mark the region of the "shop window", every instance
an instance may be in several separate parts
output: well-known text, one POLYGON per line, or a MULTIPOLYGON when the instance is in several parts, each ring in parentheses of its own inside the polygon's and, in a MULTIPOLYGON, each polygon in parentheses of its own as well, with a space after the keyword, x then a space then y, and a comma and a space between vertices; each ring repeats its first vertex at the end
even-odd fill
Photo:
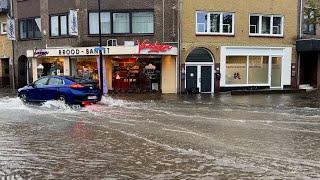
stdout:
POLYGON ((237 84, 247 84, 247 56, 227 56, 226 61, 226 84, 230 85, 237 84))
POLYGON ((250 33, 248 34, 255 36, 283 36, 283 21, 284 17, 283 16, 275 15, 262 15, 252 14, 254 15, 250 15, 250 25, 249 30, 250 28, 250 33))
POLYGON ((197 23, 196 28, 197 34, 220 35, 218 34, 229 35, 233 35, 234 33, 234 13, 214 12, 216 13, 204 12, 200 11, 196 13, 197 19, 196 17, 197 23))
POLYGON ((132 15, 132 33, 154 33, 154 13, 152 12, 133 12, 132 15))
POLYGON ((23 39, 41 38, 41 18, 32 18, 28 19, 20 20, 20 38, 23 39))
POLYGON ((98 70, 97 60, 94 58, 72 58, 71 61, 71 72, 72 76, 79 77, 83 79, 87 79, 96 81, 97 83, 99 79, 98 70))
MULTIPOLYGON (((98 12, 90 12, 89 15, 89 34, 99 34, 99 26, 96 24, 99 24, 99 16, 98 12)), ((101 12, 101 33, 104 34, 110 34, 110 24, 111 20, 110 17, 110 13, 108 12, 101 12)))
POLYGON ((50 17, 50 28, 51 34, 49 34, 53 37, 58 36, 64 36, 68 35, 68 19, 67 15, 55 15, 50 17))
POLYGON ((130 91, 136 92, 153 91, 161 91, 161 59, 142 59, 130 58, 128 59, 120 59, 112 61, 113 67, 113 72, 112 83, 114 91, 125 91, 123 92, 130 91))
POLYGON ((268 84, 269 63, 269 57, 267 56, 249 56, 249 62, 248 79, 248 83, 251 84, 268 84))
POLYGON ((129 20, 130 18, 129 13, 113 13, 113 33, 130 33, 130 20, 129 20))

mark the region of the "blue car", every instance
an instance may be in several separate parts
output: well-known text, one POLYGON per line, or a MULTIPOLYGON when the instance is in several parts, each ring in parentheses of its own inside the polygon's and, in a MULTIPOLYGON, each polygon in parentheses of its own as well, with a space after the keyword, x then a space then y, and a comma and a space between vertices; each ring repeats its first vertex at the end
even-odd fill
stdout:
POLYGON ((80 78, 67 76, 45 76, 47 77, 42 77, 33 83, 22 88, 18 89, 18 94, 23 102, 42 102, 50 100, 59 100, 64 102, 67 104, 86 105, 98 102, 101 100, 101 92, 99 88, 97 88, 97 84, 96 82, 80 78))

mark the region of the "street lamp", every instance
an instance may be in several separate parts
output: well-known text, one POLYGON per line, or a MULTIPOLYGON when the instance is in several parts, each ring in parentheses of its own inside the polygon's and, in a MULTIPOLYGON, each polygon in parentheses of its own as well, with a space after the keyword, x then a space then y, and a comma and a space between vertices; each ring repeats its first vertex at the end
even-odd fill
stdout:
MULTIPOLYGON (((99 71, 100 75, 99 74, 100 78, 99 77, 100 84, 100 88, 102 93, 104 93, 103 86, 104 85, 103 80, 104 79, 103 76, 103 59, 102 55, 103 57, 102 50, 103 50, 102 45, 102 40, 101 23, 101 4, 100 0, 98 0, 98 8, 99 14, 98 12, 99 24, 99 63, 100 73, 99 71)), ((106 94, 108 91, 108 87, 106 90, 106 94)))

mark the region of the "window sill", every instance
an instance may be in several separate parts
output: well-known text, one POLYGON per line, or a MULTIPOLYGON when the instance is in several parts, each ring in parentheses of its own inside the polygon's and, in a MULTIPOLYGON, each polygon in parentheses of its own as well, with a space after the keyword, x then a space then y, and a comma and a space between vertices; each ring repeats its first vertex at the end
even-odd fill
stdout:
POLYGON ((249 34, 249 37, 260 37, 275 38, 282 38, 285 36, 281 34, 282 35, 278 35, 266 34, 249 34))
MULTIPOLYGON (((124 37, 137 36, 154 36, 154 33, 140 33, 142 34, 137 33, 131 34, 133 33, 118 33, 116 34, 103 34, 100 36, 105 37, 109 37, 120 36, 124 37)), ((99 34, 89 34, 86 36, 91 37, 99 37, 99 34)))
POLYGON ((49 39, 59 39, 72 38, 76 38, 79 36, 50 36, 49 39))
POLYGON ((42 36, 41 38, 31 38, 19 39, 19 41, 24 41, 37 40, 42 40, 42 36))
POLYGON ((233 37, 236 35, 233 33, 196 33, 197 36, 229 36, 233 37))

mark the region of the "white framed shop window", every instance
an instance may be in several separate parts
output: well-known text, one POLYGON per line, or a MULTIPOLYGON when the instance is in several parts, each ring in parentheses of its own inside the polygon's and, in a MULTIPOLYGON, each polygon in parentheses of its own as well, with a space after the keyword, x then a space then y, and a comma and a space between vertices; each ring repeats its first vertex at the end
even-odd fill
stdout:
POLYGON ((249 36, 264 36, 279 37, 283 37, 284 35, 284 16, 280 15, 275 15, 257 14, 250 14, 249 17, 249 36))
POLYGON ((221 47, 221 76, 220 87, 242 87, 263 86, 267 86, 271 88, 282 88, 286 85, 291 85, 291 69, 292 47, 232 47, 221 47), (272 72, 276 72, 280 80, 277 86, 274 86, 273 75, 276 74, 272 72), (275 59, 279 61, 278 71, 273 71, 274 63, 275 59))
POLYGON ((7 34, 7 23, 6 22, 2 22, 0 23, 1 25, 0 29, 1 33, 0 31, 1 35, 3 35, 7 34))
POLYGON ((231 12, 215 12, 197 11, 196 14, 196 34, 199 35, 234 35, 235 14, 231 12))

